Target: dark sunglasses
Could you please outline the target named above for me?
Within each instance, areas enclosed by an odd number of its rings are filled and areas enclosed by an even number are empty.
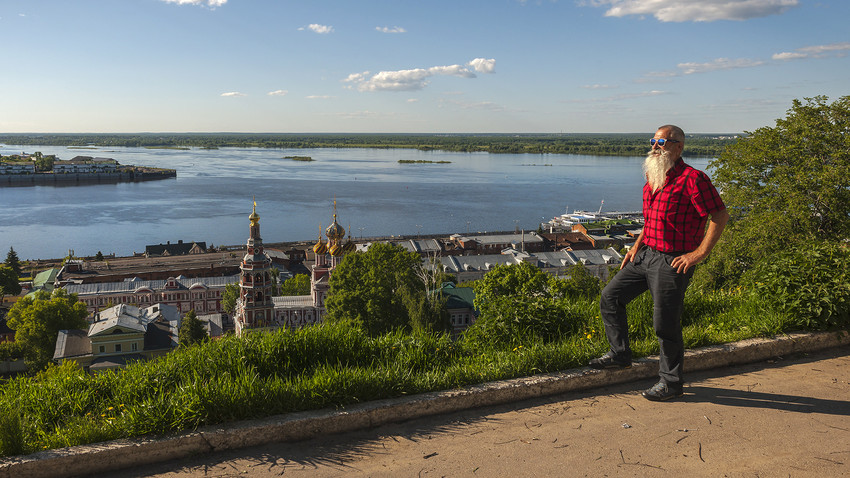
[[[657,146],[664,147],[666,143],[677,143],[681,142],[677,140],[661,139],[657,139],[653,138],[649,140],[652,147],[653,146],[657,144],[659,145]]]

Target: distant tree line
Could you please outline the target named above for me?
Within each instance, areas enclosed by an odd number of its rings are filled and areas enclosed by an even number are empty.
[[[462,152],[518,153],[543,154],[582,154],[608,156],[641,156],[649,150],[647,140],[652,133],[630,134],[454,134],[437,135],[429,134],[293,134],[152,134],[24,134],[0,135],[0,143],[16,145],[38,145],[92,147],[195,147],[213,149],[222,147],[297,148],[392,148]],[[689,135],[686,152],[690,156],[716,157],[738,137],[734,134],[724,135]]]

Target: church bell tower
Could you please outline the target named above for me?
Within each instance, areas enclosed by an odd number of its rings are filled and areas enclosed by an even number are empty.
[[[246,253],[240,265],[240,279],[239,283],[240,291],[236,306],[235,319],[236,334],[240,335],[247,330],[268,328],[273,325],[274,315],[274,309],[272,297],[273,284],[271,268],[271,261],[268,255],[264,252],[259,223],[260,216],[256,212],[256,201],[254,201],[253,212],[249,217],[250,223],[250,230]]]

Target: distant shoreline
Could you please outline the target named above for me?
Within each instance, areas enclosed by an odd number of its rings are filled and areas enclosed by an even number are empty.
[[[24,133],[18,134],[0,134],[0,144],[81,147],[139,147],[151,149],[174,149],[183,150],[191,148],[214,149],[225,147],[295,149],[335,148],[412,149],[422,151],[441,151],[470,153],[547,154],[579,154],[599,156],[644,156],[649,148],[650,133],[479,134],[353,134],[331,133],[324,134],[270,133],[197,133],[191,134],[169,133],[92,134]],[[691,134],[687,136],[686,152],[689,156],[718,157],[726,146],[735,142],[743,133],[723,134]]]

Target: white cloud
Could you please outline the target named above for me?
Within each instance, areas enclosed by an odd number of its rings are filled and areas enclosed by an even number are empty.
[[[673,77],[717,71],[735,69],[754,67],[764,65],[766,61],[749,59],[737,59],[719,58],[708,62],[701,63],[693,62],[686,62],[677,64],[678,70],[670,71],[671,70],[663,71],[650,72],[637,82],[644,82],[658,80],[667,80]]]
[[[777,60],[785,60],[800,59],[809,57],[809,55],[804,53],[796,52],[798,53],[790,52],[783,52],[772,55],[772,59]]]
[[[598,84],[595,84],[591,85],[585,85],[581,86],[581,88],[588,89],[612,89],[617,88],[617,86],[609,85]]]
[[[385,27],[376,27],[376,30],[383,33],[406,33],[406,30],[404,28],[396,26],[392,27],[392,28],[384,26]]]
[[[348,76],[343,82],[358,83],[365,81],[370,72],[366,71],[361,73],[353,73]]]
[[[765,61],[746,59],[735,59],[719,58],[710,62],[704,63],[696,63],[692,62],[686,63],[681,63],[677,65],[684,75],[699,73],[703,73],[713,71],[753,67],[763,65]]]
[[[480,73],[494,73],[495,69],[495,59],[476,58],[469,62],[468,65],[473,67],[474,70]]]
[[[326,95],[309,95],[304,98],[309,99],[330,99],[334,98],[334,96]]]
[[[286,90],[274,90],[276,91],[271,91],[266,94],[269,96],[284,96],[289,92]]]
[[[599,7],[609,7],[604,16],[619,17],[634,15],[652,15],[658,20],[664,22],[708,22],[720,20],[745,20],[780,14],[800,4],[798,0],[590,0],[589,5]]]
[[[415,98],[411,98],[406,100],[407,103],[414,103],[419,101],[419,100]]]
[[[343,81],[351,84],[359,91],[412,91],[424,89],[429,84],[428,79],[434,76],[455,76],[465,78],[477,78],[473,70],[492,74],[496,60],[476,59],[464,65],[433,66],[435,67],[392,71],[382,71],[370,76],[369,71],[351,74]]]
[[[835,53],[840,56],[846,55],[846,51],[850,50],[850,42],[841,42],[832,44],[811,46],[799,48],[794,52],[783,52],[775,54],[771,57],[775,60],[788,60],[810,58],[822,58],[827,56],[831,53]]]
[[[239,92],[225,92],[220,95],[220,96],[225,97],[243,97],[247,96],[246,94]]]
[[[838,43],[826,45],[813,46],[801,48],[798,50],[805,52],[815,54],[819,54],[832,51],[839,51],[850,50],[850,42],[841,42],[843,43]]]
[[[298,28],[299,31],[310,30],[316,33],[321,34],[328,34],[333,32],[335,30],[332,26],[317,24],[311,24],[306,27],[302,27]]]
[[[414,70],[382,71],[367,79],[358,74],[350,75],[346,81],[356,83],[358,91],[405,91],[418,90],[424,88],[427,84],[426,79],[431,76],[426,69],[415,69]]]
[[[437,75],[454,76],[469,78],[475,78],[476,76],[474,72],[470,71],[467,67],[455,64],[457,65],[441,66],[435,66],[421,71],[426,71],[429,76]]]
[[[175,3],[179,5],[206,5],[213,8],[224,5],[228,0],[162,0],[168,3]]]

